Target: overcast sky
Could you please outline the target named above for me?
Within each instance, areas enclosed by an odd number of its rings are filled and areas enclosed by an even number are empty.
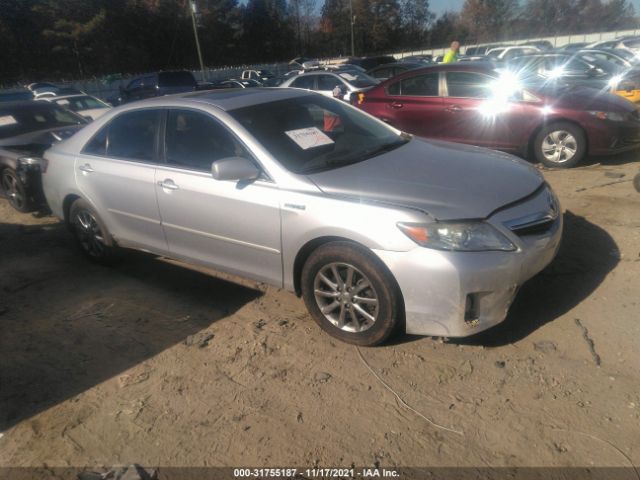
[[[431,8],[435,13],[439,15],[443,12],[448,10],[452,10],[456,11],[460,10],[465,0],[430,0],[429,4]],[[636,13],[640,13],[640,0],[631,0],[631,2],[634,6],[636,10]]]

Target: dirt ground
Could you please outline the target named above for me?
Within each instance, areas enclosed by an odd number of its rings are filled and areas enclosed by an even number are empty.
[[[92,266],[77,252],[66,229],[53,218],[19,214],[0,201],[0,466],[93,466],[137,463],[148,466],[475,466],[640,466],[640,195],[631,187],[640,152],[615,158],[591,160],[583,167],[567,171],[543,171],[561,198],[566,228],[562,248],[554,263],[522,288],[505,323],[473,338],[454,340],[402,336],[384,347],[360,349],[338,342],[321,332],[294,294],[226,275],[184,268],[168,260],[132,252],[116,267]],[[415,410],[406,409],[382,381]]]

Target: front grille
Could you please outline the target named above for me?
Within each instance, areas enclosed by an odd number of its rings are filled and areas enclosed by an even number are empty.
[[[515,226],[510,228],[516,235],[521,236],[533,235],[537,235],[545,233],[550,230],[555,223],[556,219],[552,218],[547,219],[529,224]]]

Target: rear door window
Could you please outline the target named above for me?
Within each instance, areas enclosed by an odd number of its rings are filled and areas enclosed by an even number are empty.
[[[490,77],[474,72],[446,72],[446,79],[449,97],[466,98],[487,98],[490,94],[489,84],[492,79]]]
[[[315,76],[311,75],[306,76],[301,76],[297,78],[292,82],[291,86],[295,88],[307,89],[311,90],[314,89],[315,83]]]
[[[336,86],[343,87],[344,83],[340,80],[333,76],[329,75],[319,75],[317,82],[317,90],[322,91],[332,91]]]
[[[400,83],[400,87],[401,95],[406,96],[420,96],[435,97],[439,95],[439,73],[435,72],[428,74],[415,76],[403,79]]]

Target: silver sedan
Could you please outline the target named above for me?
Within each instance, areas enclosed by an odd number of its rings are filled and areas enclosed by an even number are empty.
[[[380,81],[362,72],[355,70],[343,70],[333,71],[319,70],[317,71],[307,72],[290,78],[281,83],[278,88],[296,88],[314,91],[329,97],[334,97],[336,88],[340,90],[342,99],[349,102],[352,93],[358,91],[365,91],[369,90],[379,83]]]
[[[313,93],[292,89],[236,89],[155,98],[113,109],[69,139],[47,151],[42,165],[44,190],[51,210],[71,227],[83,252],[93,261],[111,262],[118,247],[134,248],[262,281],[296,292],[303,297],[312,317],[326,332],[346,342],[362,345],[380,344],[398,327],[411,334],[457,337],[474,334],[502,321],[519,287],[553,260],[561,238],[562,218],[556,196],[535,169],[513,156],[488,150],[411,137],[344,103]]]

